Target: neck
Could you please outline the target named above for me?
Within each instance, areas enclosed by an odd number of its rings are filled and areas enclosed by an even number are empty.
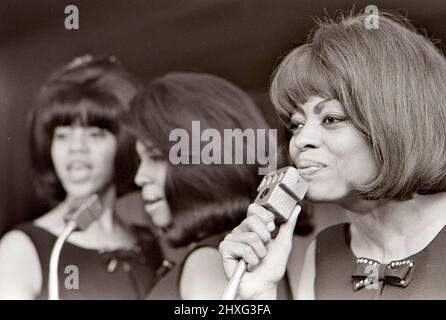
[[[112,185],[106,189],[99,195],[103,206],[104,207],[104,211],[97,221],[91,226],[101,228],[107,231],[112,231],[115,225],[114,212],[114,208],[116,197],[116,186]]]
[[[95,221],[91,225],[88,230],[100,228],[104,231],[113,231],[114,225],[114,208],[116,197],[116,188],[114,185],[110,185],[97,193],[101,202],[103,209],[101,216]],[[69,203],[69,201],[73,201],[73,199],[67,199]]]
[[[431,195],[421,195],[415,194],[412,199],[404,201],[379,201],[357,200],[343,206],[349,216],[352,223],[350,228],[351,234],[351,249],[357,257],[362,256],[374,259],[383,263],[408,257],[422,250],[430,243],[446,224],[446,216],[445,212],[446,202],[446,193],[438,193]]]

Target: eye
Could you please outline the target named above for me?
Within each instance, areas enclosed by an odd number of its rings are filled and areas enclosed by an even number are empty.
[[[88,130],[88,135],[93,138],[102,138],[106,136],[106,130],[99,128],[92,128]]]
[[[161,152],[157,151],[150,150],[143,149],[145,150],[139,150],[138,152],[139,156],[141,159],[141,161],[145,161],[154,162],[165,161],[165,157],[164,156]]]
[[[149,158],[153,161],[157,161],[156,162],[160,161],[164,161],[164,156],[160,154],[152,154],[148,156],[150,157]]]
[[[324,117],[322,123],[328,125],[335,124],[348,120],[348,118],[346,117],[338,116],[328,115]]]
[[[293,119],[290,124],[289,123],[288,129],[292,134],[296,134],[295,133],[303,128],[305,124],[303,122]]]
[[[62,140],[64,140],[68,138],[69,134],[70,133],[66,130],[62,129],[57,129],[57,127],[54,131],[53,135],[53,139]]]

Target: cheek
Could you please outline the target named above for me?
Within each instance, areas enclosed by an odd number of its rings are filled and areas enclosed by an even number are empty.
[[[167,178],[167,163],[162,163],[160,166],[160,181],[162,185],[163,190],[164,189],[166,184]]]
[[[58,174],[60,173],[60,169],[63,165],[64,160],[65,156],[64,146],[62,144],[58,143],[52,143],[50,153],[51,153],[51,157],[52,163],[55,169]]]
[[[103,169],[100,171],[106,171],[104,172],[113,174],[115,164],[115,160],[117,152],[117,144],[115,143],[111,143],[107,145],[106,145],[101,148],[95,149],[97,150],[96,154],[95,159],[98,165],[98,168]]]
[[[289,142],[288,149],[289,154],[291,159],[294,161],[298,156],[298,150],[296,146],[295,145],[294,141],[295,137],[293,136],[292,136]]]
[[[358,141],[354,144],[346,145],[340,143],[338,150],[341,151],[337,153],[337,164],[338,172],[342,177],[345,180],[354,185],[364,185],[372,182],[374,178],[376,178],[378,172],[376,162],[370,147],[364,141]]]

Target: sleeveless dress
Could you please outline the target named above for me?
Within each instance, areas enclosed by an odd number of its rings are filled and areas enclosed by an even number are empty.
[[[219,243],[223,240],[225,234],[220,234],[208,237],[192,245],[182,248],[183,252],[181,260],[158,281],[151,291],[147,298],[150,300],[181,300],[182,298],[180,294],[180,282],[184,265],[188,257],[196,250],[203,247],[211,247],[218,250]],[[284,277],[278,284],[277,297],[278,300],[284,300],[291,299],[291,290],[286,273]]]
[[[353,290],[353,282],[352,275],[357,265],[358,258],[350,251],[350,243],[349,224],[341,224],[327,228],[317,236],[315,295],[316,299],[375,299],[379,300],[394,299],[446,299],[446,243],[446,228],[445,226],[427,247],[405,260],[413,262],[412,277],[410,282],[406,287],[394,285],[380,279],[376,286],[363,287],[358,290]],[[408,267],[402,262],[402,267]]]
[[[145,245],[136,245],[128,250],[101,251],[83,248],[67,242],[63,246],[60,257],[58,273],[59,281],[59,293],[60,299],[105,299],[109,300],[120,299],[143,299],[155,281],[155,271],[160,262],[160,255],[154,245],[149,248]],[[30,223],[20,225],[15,229],[23,232],[28,236],[35,246],[40,262],[42,274],[42,289],[37,299],[48,299],[48,278],[50,254],[57,237],[42,228]],[[150,251],[150,255],[145,254]]]
[[[150,292],[145,298],[149,300],[181,300],[180,289],[180,280],[184,264],[191,253],[202,247],[212,247],[218,249],[219,244],[223,239],[226,234],[222,233],[216,235],[210,236],[190,245],[179,248],[173,248],[160,239],[157,240],[162,253],[162,261],[156,271],[156,280]],[[138,229],[138,234],[150,237],[155,235],[152,231],[154,228],[153,223],[144,210],[144,206],[140,192],[134,192],[118,199],[116,206],[116,215],[124,224]],[[279,283],[278,292],[278,299],[290,299],[292,295],[287,276]]]

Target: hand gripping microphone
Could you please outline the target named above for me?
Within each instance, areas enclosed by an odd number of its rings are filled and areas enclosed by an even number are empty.
[[[300,176],[296,168],[289,166],[277,170],[266,175],[261,182],[257,190],[258,194],[254,202],[259,204],[274,214],[276,223],[281,223],[287,221],[296,205],[304,198],[309,186],[308,182]],[[240,260],[222,296],[222,300],[234,300],[242,277],[246,269],[246,264],[244,260]]]
[[[64,243],[73,231],[82,231],[87,229],[91,223],[99,218],[103,212],[103,208],[98,196],[95,194],[79,205],[75,210],[71,212],[65,217],[65,221],[67,224],[63,232],[57,239],[53,247],[50,258],[48,288],[49,296],[49,300],[59,300],[58,266],[59,259],[62,247]]]

